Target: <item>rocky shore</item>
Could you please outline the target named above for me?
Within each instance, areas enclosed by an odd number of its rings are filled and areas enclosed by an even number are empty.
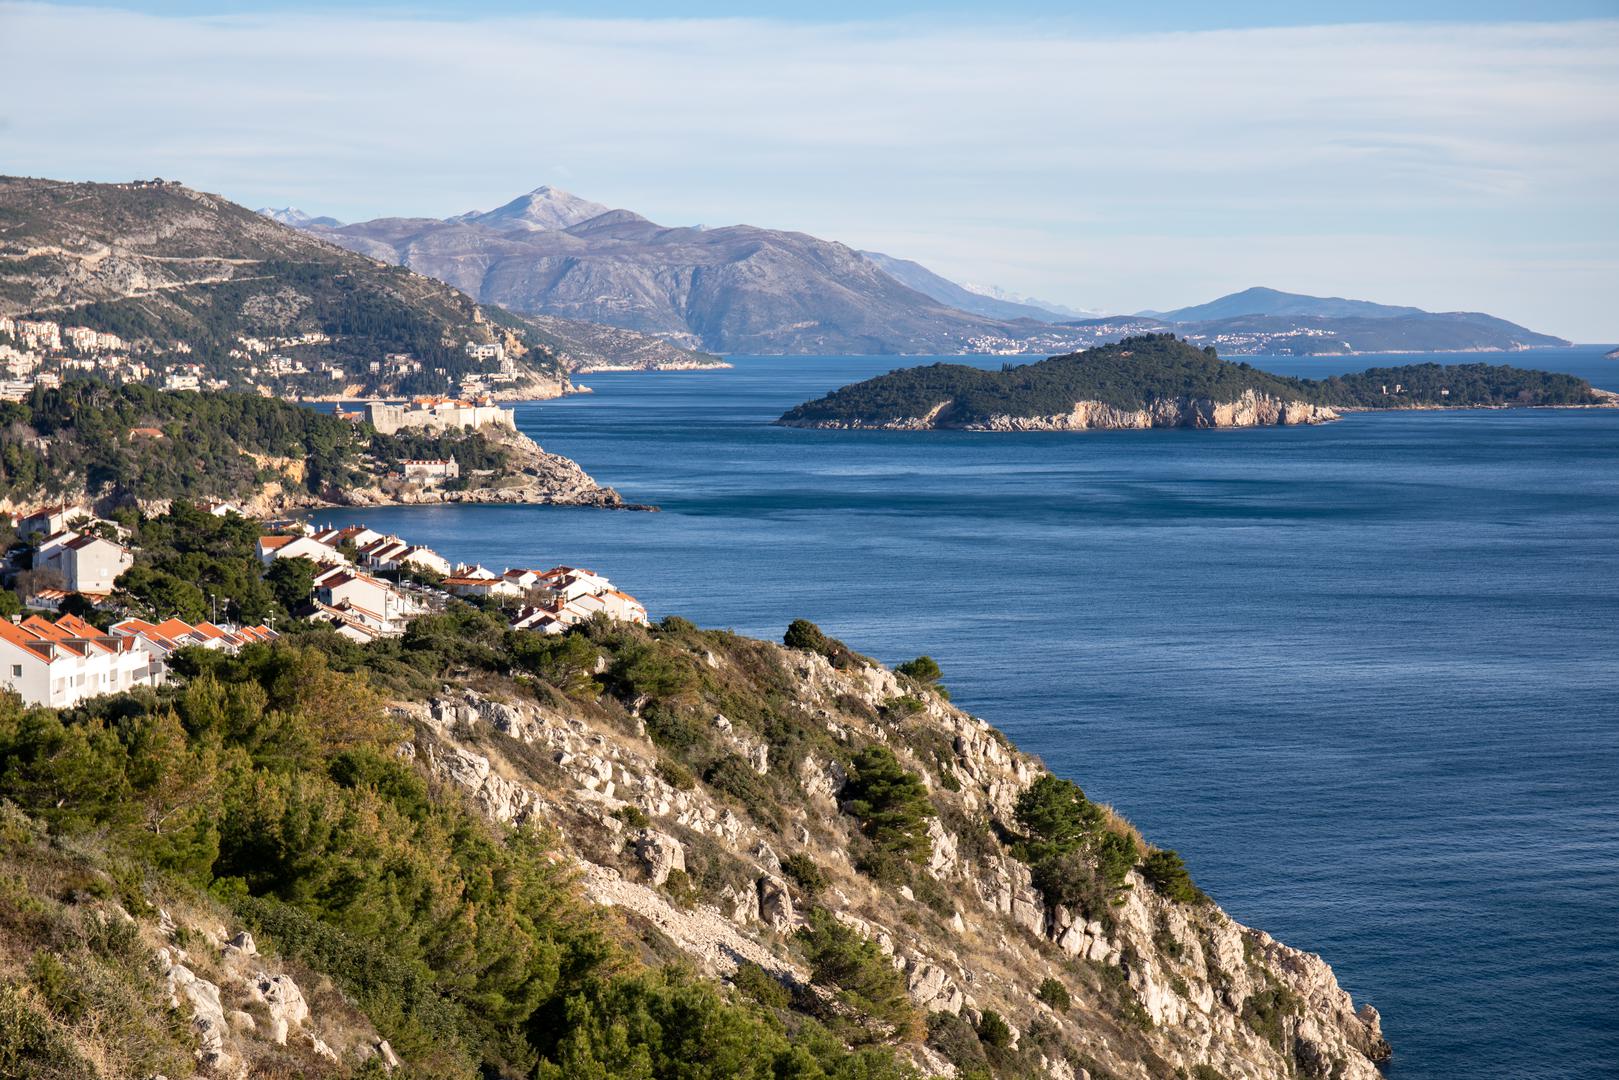
[[[1328,407],[1247,391],[1234,400],[1218,401],[1205,397],[1160,398],[1139,409],[1125,409],[1095,400],[1077,401],[1067,413],[1034,417],[995,415],[983,420],[959,422],[952,418],[952,402],[945,401],[921,417],[901,417],[881,422],[850,421],[830,419],[803,420],[783,419],[777,423],[793,427],[856,430],[956,430],[1010,432],[1015,431],[1064,431],[1165,428],[1189,428],[1200,429],[1317,424],[1341,419],[1339,411]]]
[[[609,509],[656,510],[650,506],[626,503],[615,489],[598,484],[581,466],[567,457],[547,452],[525,434],[489,430],[509,456],[506,470],[472,475],[467,487],[459,489],[428,486],[389,479],[374,486],[332,493],[330,504],[354,506],[471,504],[517,504],[590,507]]]

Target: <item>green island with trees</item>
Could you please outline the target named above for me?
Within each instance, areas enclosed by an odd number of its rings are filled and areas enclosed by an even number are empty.
[[[1201,349],[1169,334],[1149,334],[1075,353],[993,371],[960,364],[940,363],[901,369],[841,388],[786,412],[777,422],[787,426],[834,427],[967,428],[989,425],[998,418],[1036,419],[1066,415],[1084,401],[1131,413],[1164,401],[1234,402],[1247,394],[1332,409],[1369,409],[1611,405],[1614,399],[1577,376],[1480,363],[1453,365],[1430,363],[1380,368],[1317,380],[1275,375],[1243,362],[1221,361],[1212,345]]]

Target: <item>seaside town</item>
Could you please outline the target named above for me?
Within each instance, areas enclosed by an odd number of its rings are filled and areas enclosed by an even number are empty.
[[[247,645],[272,641],[282,635],[273,625],[239,625],[217,609],[210,619],[188,622],[169,612],[139,611],[119,589],[119,579],[135,565],[137,554],[123,525],[96,517],[83,506],[66,501],[13,515],[16,538],[0,570],[24,610],[0,621],[0,686],[16,692],[27,704],[69,708],[90,697],[166,682],[169,656],[187,647],[234,652]],[[574,566],[496,569],[451,561],[430,548],[360,525],[318,527],[299,520],[265,521],[255,549],[266,572],[280,560],[307,560],[310,575],[308,597],[291,614],[297,619],[329,624],[338,635],[359,644],[403,635],[412,620],[462,600],[500,611],[512,629],[555,635],[594,618],[648,625],[646,607],[600,574]],[[204,503],[198,508],[215,517],[244,516],[230,503]]]

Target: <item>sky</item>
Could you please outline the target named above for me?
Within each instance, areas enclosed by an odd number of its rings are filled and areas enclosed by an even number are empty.
[[[669,224],[749,224],[797,230],[915,260],[949,277],[1105,312],[1176,308],[1253,285],[1448,310],[1481,310],[1578,341],[1619,342],[1619,1],[1305,4],[1249,2],[1079,5],[1029,0],[910,2],[831,0],[794,10],[718,0],[683,5],[622,0],[583,4],[388,5],[162,2],[110,6],[0,2],[0,172],[88,181],[165,176],[255,207],[290,205],[349,221],[387,215],[442,216],[494,206],[544,183]]]

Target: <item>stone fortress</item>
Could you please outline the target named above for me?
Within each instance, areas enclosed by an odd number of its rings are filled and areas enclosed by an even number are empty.
[[[391,435],[401,430],[416,428],[432,431],[475,430],[491,425],[516,432],[515,410],[494,405],[492,398],[481,398],[472,400],[438,397],[417,397],[407,404],[394,404],[378,400],[366,402],[362,414],[346,413],[340,414],[352,419],[362,418],[380,434]]]

